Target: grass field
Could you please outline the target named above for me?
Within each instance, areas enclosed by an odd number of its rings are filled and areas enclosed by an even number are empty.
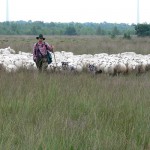
[[[150,38],[140,38],[134,37],[133,36],[131,40],[122,39],[124,38],[120,37],[112,39],[110,37],[106,36],[57,36],[46,36],[46,41],[50,44],[54,45],[55,49],[53,50],[58,51],[67,51],[74,52],[74,54],[82,54],[86,53],[87,54],[106,53],[110,54],[114,53],[129,52],[133,51],[137,53],[145,54],[149,54],[150,52]],[[4,36],[0,35],[0,48],[5,48],[9,46],[18,52],[18,51],[31,52],[32,52],[33,44],[37,41],[35,37],[37,36]]]
[[[61,74],[57,73],[45,74],[39,74],[31,72],[21,71],[17,73],[6,73],[1,71],[0,76],[0,149],[22,150],[145,150],[150,150],[150,144],[150,81],[149,83],[150,76],[149,72],[140,76],[131,75],[127,76],[119,75],[121,76],[110,77],[103,74],[95,76],[86,73],[76,74]],[[120,38],[115,39],[111,39],[107,37],[84,37],[47,37],[47,41],[53,41],[48,43],[54,43],[55,47],[58,51],[64,50],[73,52],[76,54],[89,53],[91,54],[103,52],[112,53],[116,53],[128,51],[132,51],[143,54],[147,54],[150,50],[150,38],[134,38],[130,40],[124,40]],[[34,37],[20,36],[22,37],[4,37],[0,36],[0,47],[7,47],[8,45],[18,51],[30,51],[34,42],[35,42]]]

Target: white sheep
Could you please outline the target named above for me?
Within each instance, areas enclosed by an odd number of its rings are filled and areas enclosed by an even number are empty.
[[[15,72],[19,69],[15,66],[16,65],[10,64],[6,66],[5,69],[7,72]]]
[[[126,65],[122,62],[118,62],[115,67],[115,74],[117,75],[122,74],[126,74],[127,73],[127,69]]]
[[[134,52],[126,52],[122,53],[114,54],[101,53],[92,55],[90,54],[75,55],[71,52],[68,52],[62,51],[60,52],[55,52],[54,55],[52,53],[52,63],[48,65],[48,70],[50,71],[63,72],[78,72],[89,71],[95,74],[102,73],[110,75],[116,75],[130,73],[140,74],[150,70],[150,54],[147,55],[137,54]],[[22,67],[29,70],[33,69],[34,70],[36,69],[36,65],[33,61],[33,55],[30,53],[18,51],[20,52],[17,55],[14,50],[9,47],[4,49],[0,49],[0,64],[9,72],[18,70],[18,68],[22,68]],[[55,59],[54,57],[55,54]]]

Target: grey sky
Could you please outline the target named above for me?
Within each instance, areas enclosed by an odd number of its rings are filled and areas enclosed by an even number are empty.
[[[55,22],[98,22],[98,23],[106,21],[106,22],[117,23],[129,23],[129,24],[138,22],[137,21],[137,0],[53,0],[55,1],[47,0],[38,1],[36,0],[9,0],[9,20],[12,21],[23,20],[27,21],[30,20],[34,21]],[[146,22],[149,23],[150,21],[150,10],[149,8],[150,4],[150,0],[139,0],[140,2],[140,23]],[[6,20],[6,0],[0,0],[0,22],[1,22]]]

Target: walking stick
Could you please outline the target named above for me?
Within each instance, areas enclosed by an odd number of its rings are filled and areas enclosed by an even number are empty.
[[[56,68],[57,66],[56,59],[55,55],[54,50],[53,48],[53,53],[55,62]]]

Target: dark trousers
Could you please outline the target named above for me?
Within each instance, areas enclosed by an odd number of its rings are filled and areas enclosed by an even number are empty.
[[[39,58],[36,62],[36,65],[40,73],[41,72],[45,72],[47,70],[48,64],[47,57],[41,57],[43,58]]]

